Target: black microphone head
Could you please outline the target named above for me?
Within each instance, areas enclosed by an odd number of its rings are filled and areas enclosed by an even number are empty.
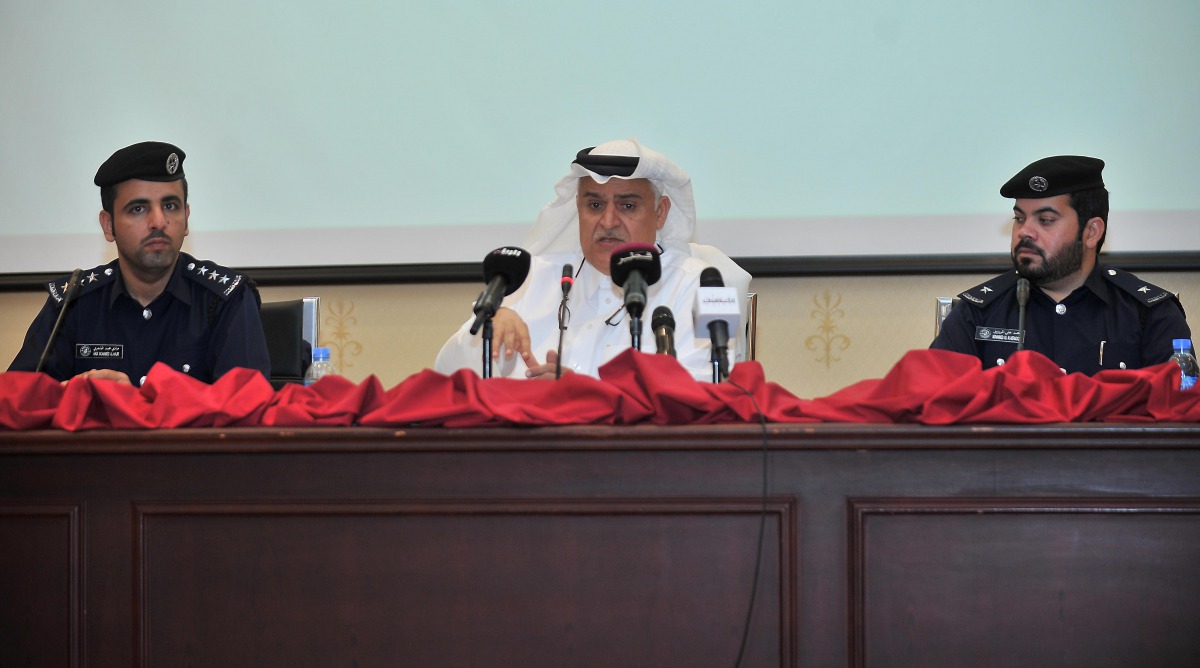
[[[574,278],[574,270],[572,264],[566,263],[563,267],[560,283],[564,298],[573,286]]]
[[[1022,277],[1018,279],[1016,286],[1016,294],[1019,306],[1027,304],[1030,296],[1030,281],[1026,278]]]
[[[531,265],[531,255],[526,251],[517,247],[501,247],[489,253],[483,261],[483,275],[485,283],[489,283],[498,275],[503,276],[505,280],[505,296],[510,294],[522,285],[528,275]]]
[[[68,280],[67,287],[64,293],[64,303],[68,303],[74,300],[78,293],[82,284],[83,272],[82,268],[76,268],[72,273]]]
[[[640,273],[647,286],[655,284],[661,277],[661,265],[660,254],[657,247],[652,244],[638,243],[634,242],[625,244],[614,251],[610,260],[610,275],[614,283],[622,288],[630,275],[635,271]]]
[[[718,269],[711,267],[707,267],[701,272],[700,279],[700,287],[724,287],[723,279]]]
[[[675,327],[675,323],[672,311],[666,305],[660,305],[653,311],[651,327],[656,330],[664,326],[668,327],[673,331]]]

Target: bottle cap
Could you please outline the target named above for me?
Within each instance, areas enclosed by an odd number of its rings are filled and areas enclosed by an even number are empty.
[[[1192,343],[1190,339],[1184,338],[1178,339],[1173,339],[1172,345],[1175,350],[1190,349],[1192,348]]]
[[[330,349],[327,347],[313,347],[313,360],[328,360],[330,357]]]

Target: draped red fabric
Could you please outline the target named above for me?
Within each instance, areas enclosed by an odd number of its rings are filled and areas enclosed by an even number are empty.
[[[357,423],[359,417],[375,408],[384,393],[381,383],[373,375],[357,385],[343,377],[334,375],[322,377],[310,386],[288,384],[268,399],[260,422],[261,426],[279,427],[330,426],[350,426]]]
[[[426,426],[471,427],[507,425],[590,424],[616,424],[625,400],[620,390],[590,377],[568,374],[556,382],[496,378],[484,380],[471,371],[461,370],[447,377],[431,370],[426,370],[412,376],[386,393],[380,406],[363,416],[360,423],[366,426]]]
[[[1060,368],[1042,354],[1027,350],[1013,354],[1004,365],[984,370],[976,357],[936,350],[917,350],[908,352],[883,379],[862,381],[824,398],[813,400],[812,415],[824,421],[917,423],[935,425],[981,423],[1039,423],[1097,421],[1127,421],[1140,419],[1173,420],[1181,419],[1170,406],[1186,399],[1177,388],[1178,368],[1172,361],[1142,370],[1104,371],[1091,377],[1081,374],[1064,374]],[[1146,409],[1148,400],[1154,392],[1162,397],[1163,408],[1153,417]]]
[[[68,382],[53,421],[53,427],[72,431],[91,429],[145,429],[162,428],[251,426],[259,424],[263,411],[273,394],[270,384],[259,372],[247,369],[234,369],[210,385],[157,363],[151,370],[141,388],[109,381],[75,377]]]
[[[14,430],[22,430],[50,428],[65,390],[60,383],[46,374],[16,371],[0,373],[0,428]]]
[[[627,350],[602,367],[599,379],[569,373],[557,381],[482,379],[469,370],[446,376],[427,369],[386,390],[374,375],[357,384],[339,376],[328,376],[309,387],[290,385],[276,392],[257,370],[235,369],[209,386],[160,364],[153,368],[141,388],[78,376],[63,385],[43,374],[12,372],[0,374],[0,429],[155,429],[188,427],[425,426],[462,427],[561,425],[708,424],[758,421],[760,414],[771,422],[820,422],[952,424],[1084,422],[1200,422],[1200,391],[1178,391],[1178,367],[1171,362],[1140,370],[1102,372],[1091,377],[1064,373],[1051,360],[1033,351],[1015,353],[1005,365],[983,371],[977,358],[938,350],[910,350],[884,377],[861,381],[822,398],[802,399],[767,379],[759,362],[736,364],[727,383],[696,382],[673,358]]]

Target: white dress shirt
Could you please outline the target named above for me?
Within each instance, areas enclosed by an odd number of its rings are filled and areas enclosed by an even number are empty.
[[[598,378],[598,368],[631,346],[630,317],[623,309],[623,291],[609,278],[584,261],[581,253],[556,253],[533,257],[529,274],[522,286],[504,300],[503,305],[519,314],[529,328],[532,353],[541,364],[547,361],[547,352],[558,349],[558,312],[562,297],[560,283],[564,264],[570,263],[579,269],[567,303],[571,315],[563,338],[562,368]],[[676,358],[699,380],[712,380],[711,350],[707,332],[698,340],[694,331],[693,318],[700,273],[709,265],[691,257],[669,249],[661,255],[662,277],[647,290],[647,303],[642,319],[641,350],[653,353],[656,345],[650,323],[652,313],[660,304],[670,308],[674,317]],[[448,374],[462,368],[470,368],[479,373],[482,367],[482,334],[471,335],[469,329],[474,320],[473,315],[442,347],[434,366],[435,370]],[[519,354],[506,360],[502,350],[500,358],[493,363],[492,377],[524,378],[527,368]],[[731,331],[730,350],[735,346]]]

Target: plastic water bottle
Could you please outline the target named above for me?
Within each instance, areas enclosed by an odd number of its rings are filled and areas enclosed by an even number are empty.
[[[336,370],[330,361],[330,351],[328,347],[315,347],[313,350],[313,360],[305,376],[304,383],[306,386],[312,384],[324,376],[336,374]],[[1193,365],[1196,363],[1193,358]]]
[[[1192,388],[1200,375],[1200,367],[1195,356],[1190,339],[1173,339],[1173,346],[1174,352],[1171,357],[1180,367],[1181,376],[1180,389],[1185,390]]]

